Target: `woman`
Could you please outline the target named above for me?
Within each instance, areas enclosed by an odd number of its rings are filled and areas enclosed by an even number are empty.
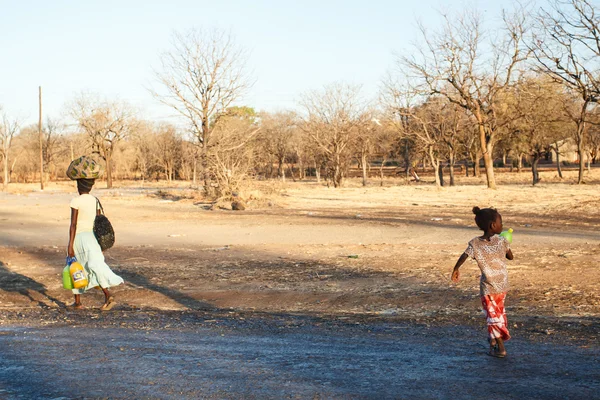
[[[73,289],[75,300],[72,308],[79,309],[83,308],[80,295],[91,288],[98,287],[104,292],[105,302],[100,310],[106,311],[111,310],[116,303],[108,288],[118,285],[124,282],[122,278],[115,274],[106,263],[100,247],[93,232],[94,219],[99,212],[96,198],[89,194],[95,182],[95,179],[76,179],[79,196],[73,199],[70,204],[71,210],[71,220],[69,234],[68,257],[76,257],[77,261],[83,266],[87,274],[88,284],[85,289]]]

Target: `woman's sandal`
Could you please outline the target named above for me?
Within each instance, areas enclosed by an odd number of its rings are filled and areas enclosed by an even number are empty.
[[[101,311],[108,311],[112,309],[116,303],[113,296],[111,296],[105,304],[101,307]]]

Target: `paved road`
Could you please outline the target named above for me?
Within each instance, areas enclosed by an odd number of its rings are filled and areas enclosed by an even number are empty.
[[[375,323],[371,324],[293,316],[232,318],[188,318],[183,324],[180,317],[165,318],[160,312],[134,324],[123,322],[114,313],[109,321],[96,313],[85,314],[75,323],[58,323],[51,327],[34,327],[0,326],[0,399],[141,398],[173,399],[188,398],[358,398],[459,399],[463,398],[516,399],[600,399],[600,374],[598,349],[514,339],[509,344],[510,356],[504,360],[485,356],[485,346],[481,330],[467,327],[430,327],[398,323]]]

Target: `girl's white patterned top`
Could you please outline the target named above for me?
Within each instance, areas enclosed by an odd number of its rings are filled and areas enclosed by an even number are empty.
[[[474,238],[469,243],[465,253],[476,261],[482,273],[480,281],[480,295],[486,295],[507,292],[509,288],[508,277],[506,265],[506,254],[510,248],[507,240],[499,235],[493,235],[489,241],[481,237]]]

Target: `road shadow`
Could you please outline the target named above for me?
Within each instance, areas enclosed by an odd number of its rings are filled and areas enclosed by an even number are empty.
[[[180,291],[167,286],[155,283],[148,277],[142,274],[131,271],[124,268],[115,269],[115,273],[119,275],[128,283],[162,295],[191,310],[206,311],[215,311],[219,309],[209,303],[198,300]]]
[[[0,261],[0,290],[8,292],[13,292],[18,293],[26,297],[31,301],[38,304],[42,308],[50,308],[43,300],[44,298],[54,303],[60,307],[66,307],[66,304],[50,294],[45,285],[29,277],[10,270],[4,262]],[[38,296],[34,296],[35,292],[42,296],[41,300]]]

